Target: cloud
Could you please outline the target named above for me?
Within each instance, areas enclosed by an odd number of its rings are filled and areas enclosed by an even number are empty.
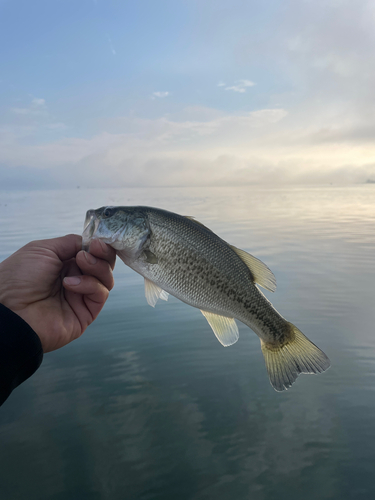
[[[275,56],[281,58],[285,63],[286,76],[290,76],[299,87],[311,98],[319,95],[322,109],[325,101],[349,99],[353,102],[365,103],[368,99],[375,82],[375,67],[371,64],[375,47],[374,26],[375,18],[374,3],[370,0],[362,0],[355,4],[347,0],[305,2],[301,3],[297,0],[290,0],[290,12],[281,18],[278,33],[279,44],[275,44]]]
[[[156,117],[144,101],[166,99],[171,104],[169,91],[148,91],[143,102],[133,100],[125,115],[93,121],[91,136],[82,137],[70,130],[69,138],[59,116],[53,119],[48,114],[47,104],[43,99],[31,98],[28,105],[13,108],[9,123],[0,127],[0,163],[15,171],[22,167],[32,169],[38,177],[49,171],[49,183],[61,182],[85,185],[174,185],[189,183],[208,185],[245,184],[259,182],[362,182],[375,175],[375,101],[372,94],[375,84],[375,66],[372,61],[375,50],[375,9],[373,1],[325,0],[308,1],[288,0],[284,8],[269,16],[259,30],[248,29],[248,16],[242,16],[243,26],[237,10],[233,8],[221,24],[213,16],[210,2],[199,3],[205,22],[196,26],[193,43],[186,56],[175,59],[168,81],[176,88],[183,72],[192,76],[184,97],[191,106],[183,109],[173,91],[173,107],[168,108],[170,114]],[[234,107],[232,102],[243,103],[243,98],[233,100],[233,93],[250,95],[255,98],[247,101],[247,106],[261,106],[247,113],[248,107]],[[253,75],[254,81],[247,79],[227,79],[231,75]],[[235,24],[238,36],[226,37]],[[77,122],[88,119],[77,112]],[[219,91],[211,92],[214,85],[223,90],[218,98]],[[164,60],[165,68],[172,68],[170,60]],[[217,75],[223,75],[226,80],[219,81]]]
[[[89,139],[64,137],[57,141],[31,144],[40,130],[33,125],[27,127],[3,126],[0,131],[0,163],[12,166],[28,165],[43,169],[50,166],[78,162],[85,158],[92,158],[96,155],[105,155],[108,164],[116,165],[126,157],[135,157],[147,160],[163,156],[186,157],[197,151],[209,157],[217,151],[221,154],[223,149],[230,148],[248,143],[251,137],[255,138],[262,134],[262,130],[269,130],[287,115],[286,111],[281,109],[264,109],[236,116],[226,115],[203,108],[196,107],[186,109],[187,119],[180,121],[165,117],[154,119],[143,119],[131,116],[123,118],[118,127],[129,132],[109,133],[103,132]],[[63,124],[47,124],[57,129],[64,128]]]
[[[45,106],[46,100],[42,98],[33,98],[31,102],[31,107],[36,108],[37,108]]]
[[[237,81],[235,85],[231,86],[225,87],[225,90],[230,90],[235,92],[244,93],[245,93],[247,88],[255,85],[255,83],[249,80],[245,80],[243,79],[238,81]],[[224,85],[219,85],[222,86]]]
[[[29,114],[31,111],[31,109],[29,108],[12,108],[12,111],[17,114]]]
[[[46,126],[47,129],[52,130],[65,130],[68,128],[64,123],[58,122],[51,122],[53,123],[48,123]]]
[[[116,55],[117,54],[112,42],[111,38],[107,35],[107,37],[110,49],[113,55]]]
[[[35,136],[44,137],[44,142],[51,140],[52,136],[56,136],[60,132],[65,131],[69,128],[63,123],[58,121],[49,113],[46,103],[46,100],[42,98],[32,98],[29,106],[22,108],[18,107],[9,109],[12,113],[12,123],[4,124],[0,124],[0,131],[2,135],[0,142],[4,148],[12,147],[17,141],[21,142],[25,140],[33,140]]]
[[[155,91],[157,92],[153,92],[152,96],[154,97],[152,98],[165,98],[170,95],[169,91]]]
[[[131,115],[116,120],[117,133],[101,132],[88,139],[63,137],[52,142],[31,144],[34,132],[31,127],[23,129],[21,138],[19,128],[2,127],[0,136],[0,165],[7,165],[14,181],[18,169],[22,167],[25,175],[41,179],[41,185],[73,187],[78,184],[82,186],[125,186],[242,185],[258,183],[349,182],[365,182],[367,178],[375,178],[375,146],[370,136],[375,127],[375,118],[369,128],[363,128],[363,123],[358,121],[357,128],[347,128],[347,124],[354,124],[353,116],[337,115],[335,128],[325,126],[326,116],[301,128],[298,111],[279,108],[267,108],[235,115],[208,108],[189,107],[184,114],[184,120],[181,116],[146,119]],[[4,184],[5,169],[0,182]],[[298,110],[304,116],[305,110]],[[29,168],[25,174],[26,164]]]
[[[45,99],[39,98],[33,98],[29,106],[24,108],[18,108],[20,107],[12,108],[13,113],[20,115],[38,115],[46,113],[46,103]]]
[[[65,138],[49,143],[31,145],[29,139],[25,142],[12,131],[2,130],[0,137],[6,137],[0,147],[0,164],[9,165],[15,179],[17,169],[28,165],[35,176],[52,185],[69,187],[77,184],[85,186],[157,185],[161,186],[196,185],[232,185],[262,183],[319,182],[361,182],[375,175],[375,147],[370,142],[365,153],[361,144],[346,143],[344,130],[330,134],[314,127],[302,131],[295,127],[293,116],[281,108],[263,109],[237,115],[224,114],[198,107],[188,108],[186,120],[176,120],[166,117],[155,119],[143,119],[132,116],[125,117],[116,125],[129,132],[110,133],[102,132],[89,139],[77,138]],[[24,134],[32,136],[32,130],[24,130]]]

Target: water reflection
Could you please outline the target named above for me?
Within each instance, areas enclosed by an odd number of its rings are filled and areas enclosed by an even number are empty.
[[[107,204],[144,204],[162,207],[196,217],[229,242],[250,251],[268,264],[277,276],[277,292],[267,295],[279,311],[331,356],[332,368],[321,376],[301,376],[290,391],[279,395],[270,388],[257,337],[246,326],[240,324],[240,342],[226,349],[219,345],[200,312],[172,298],[152,309],[145,302],[142,279],[118,261],[116,269],[116,286],[100,318],[79,341],[46,356],[41,368],[29,381],[15,391],[0,411],[0,471],[1,498],[12,499],[172,499],[265,500],[277,498],[297,499],[372,498],[375,492],[370,476],[375,462],[375,447],[373,382],[375,370],[373,264],[375,201],[373,185],[344,188],[275,188],[82,190],[76,192],[0,193],[1,260],[30,239],[58,236],[68,232],[81,232],[86,210]]]

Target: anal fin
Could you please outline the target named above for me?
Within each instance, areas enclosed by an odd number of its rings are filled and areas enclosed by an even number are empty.
[[[234,318],[230,318],[205,311],[201,310],[202,314],[204,315],[216,336],[220,343],[224,346],[229,346],[237,342],[239,337],[239,333],[237,325]]]

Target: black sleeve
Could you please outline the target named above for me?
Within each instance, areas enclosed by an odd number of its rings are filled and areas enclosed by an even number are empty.
[[[39,337],[29,325],[21,318],[16,314],[1,304],[0,305],[0,406],[6,400],[12,391],[14,389],[32,375],[39,367],[43,358],[43,349]]]

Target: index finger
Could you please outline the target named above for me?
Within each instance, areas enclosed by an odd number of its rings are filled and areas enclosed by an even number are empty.
[[[33,241],[33,244],[50,250],[54,252],[58,257],[61,261],[65,261],[74,258],[81,249],[82,245],[82,237],[78,235],[74,234],[70,234],[65,236],[50,239]]]
[[[106,244],[100,239],[93,239],[90,244],[89,251],[94,256],[107,261],[113,271],[115,265],[116,257],[116,253],[114,249],[110,246]]]

